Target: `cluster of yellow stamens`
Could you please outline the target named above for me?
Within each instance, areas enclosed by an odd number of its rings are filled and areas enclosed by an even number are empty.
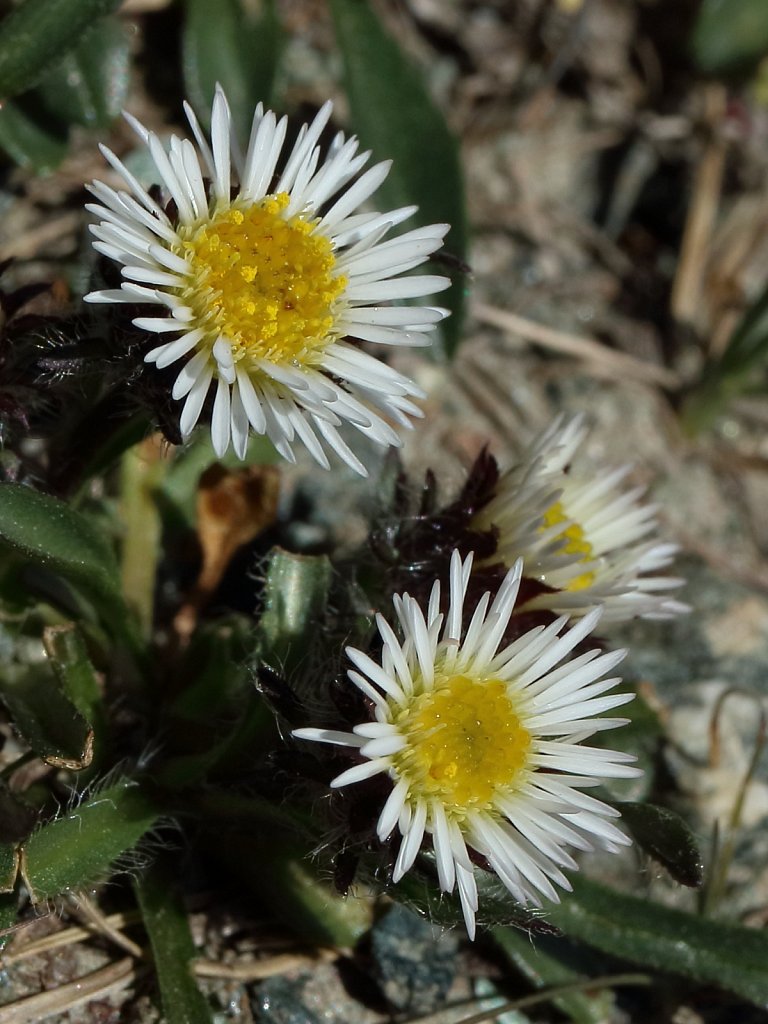
[[[575,522],[569,522],[569,518],[560,501],[556,501],[544,513],[540,529],[542,532],[561,523],[570,523],[556,538],[564,543],[560,549],[562,553],[581,556],[578,561],[586,563],[594,560],[593,547],[587,539],[581,526]],[[588,571],[570,580],[565,588],[569,591],[578,591],[586,589],[595,582],[595,572]]]
[[[317,221],[295,216],[286,219],[282,214],[289,202],[288,193],[279,193],[249,207],[232,206],[220,212],[185,238],[181,254],[192,268],[192,281],[183,296],[196,315],[195,326],[205,327],[211,343],[223,335],[231,345],[235,363],[246,356],[262,358],[281,365],[305,365],[332,340],[337,315],[336,304],[348,281],[343,275],[334,274],[336,263],[330,240],[313,231]]]
[[[392,759],[398,776],[407,780],[412,793],[426,800],[434,798],[442,803],[449,817],[460,820],[470,811],[490,810],[496,791],[508,787],[526,761],[531,740],[528,732],[521,724],[504,682],[496,679],[480,680],[464,675],[448,675],[436,678],[434,688],[416,696],[409,705],[394,716],[394,721],[408,745]]]

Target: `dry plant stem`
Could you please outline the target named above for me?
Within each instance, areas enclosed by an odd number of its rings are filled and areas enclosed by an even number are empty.
[[[97,999],[102,999],[113,993],[121,990],[133,982],[135,978],[135,966],[132,958],[126,958],[88,974],[68,984],[15,1001],[0,1008],[0,1024],[35,1024],[54,1014],[62,1014],[84,1003]]]
[[[704,93],[704,106],[709,138],[694,177],[692,200],[688,211],[679,260],[671,297],[672,313],[677,322],[696,326],[701,314],[705,266],[707,262],[720,199],[727,147],[721,128],[726,113],[727,95],[724,85],[714,83],[706,86]]]
[[[650,985],[652,980],[649,975],[628,973],[602,976],[592,979],[583,979],[552,987],[519,999],[510,1001],[503,1004],[457,1020],[454,1024],[483,1024],[511,1012],[550,1001],[561,996],[577,992],[588,992],[592,990],[634,985]],[[433,1018],[437,1014],[434,1012],[426,1015],[408,1018],[400,1024],[421,1024]],[[439,1012],[442,1016],[446,1010],[443,1006]]]
[[[71,236],[72,248],[76,246],[77,233],[81,230],[82,220],[80,213],[70,213],[46,221],[0,244],[0,260],[13,259],[21,261],[33,259],[51,244]]]
[[[720,755],[719,736],[719,720],[725,701],[734,694],[740,694],[754,700],[758,710],[758,726],[752,755],[736,795],[726,827],[724,841],[715,844],[716,852],[709,880],[705,890],[702,902],[702,912],[706,914],[713,912],[721,900],[725,892],[728,874],[735,850],[737,831],[740,825],[744,803],[749,786],[753,779],[766,742],[766,734],[768,730],[768,721],[759,695],[744,687],[729,687],[719,697],[714,708],[710,725],[710,764],[715,767],[719,762]]]
[[[68,895],[68,902],[72,908],[96,929],[99,933],[107,938],[134,957],[140,958],[144,955],[141,947],[123,934],[118,929],[100,909],[82,893]]]
[[[3,969],[17,962],[49,951],[93,938],[94,934],[94,928],[73,927],[48,935],[22,946],[17,939],[11,951],[0,956],[0,963]],[[141,920],[139,912],[111,914],[103,919],[109,929],[118,929]],[[18,935],[20,940],[23,936],[23,932]]]
[[[0,771],[0,780],[7,781],[14,775],[17,770],[23,767],[27,764],[37,759],[36,753],[30,750],[20,756]]]
[[[215,978],[243,982],[257,981],[300,969],[307,969],[322,963],[329,963],[338,959],[339,951],[328,949],[321,949],[312,954],[288,953],[265,958],[244,960],[230,964],[204,960],[196,960],[193,965],[194,973],[199,977]]]
[[[679,387],[680,382],[677,374],[668,369],[613,350],[593,339],[566,333],[535,322],[513,313],[481,303],[473,305],[473,313],[481,322],[495,326],[508,333],[543,346],[551,350],[574,356],[592,365],[609,371],[612,376],[626,377],[658,385],[673,390]]]
[[[121,474],[121,515],[123,526],[123,540],[121,562],[123,593],[128,604],[136,613],[142,634],[147,638],[151,633],[153,620],[155,577],[160,548],[161,522],[154,495],[165,469],[159,434],[145,440],[126,452],[122,459]]]

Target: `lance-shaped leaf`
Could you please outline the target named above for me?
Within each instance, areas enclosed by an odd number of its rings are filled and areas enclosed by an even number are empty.
[[[93,734],[89,724],[62,690],[60,683],[47,664],[31,665],[7,665],[0,675],[0,699],[9,711],[15,729],[36,755],[52,766],[80,770],[90,765],[93,754]]]
[[[44,632],[43,642],[52,668],[62,690],[94,732],[94,744],[98,751],[102,747],[106,725],[101,686],[95,668],[91,662],[81,633],[73,623],[65,626],[48,627]]]
[[[241,137],[247,137],[257,102],[269,103],[281,44],[281,34],[273,0],[262,0],[262,4],[255,4],[250,0],[217,0],[213,19],[210,0],[186,0],[184,28],[182,37],[183,65],[186,93],[201,120],[208,126],[215,87],[219,82],[226,92],[235,125]]]
[[[78,124],[96,128],[106,128],[119,114],[125,103],[129,80],[130,40],[125,26],[115,17],[100,20],[43,80],[35,91],[35,100],[43,105],[45,111],[67,124]]]
[[[6,99],[30,88],[43,78],[53,65],[80,41],[84,32],[100,17],[115,10],[120,6],[121,0],[26,0],[11,11],[0,24],[0,99]]]
[[[14,102],[6,101],[0,107],[0,148],[11,157],[13,161],[21,166],[30,166],[40,173],[51,171],[57,167],[66,153],[66,144],[65,140],[39,124],[34,120]]]
[[[763,932],[701,917],[617,892],[592,880],[572,878],[574,892],[556,906],[547,907],[547,918],[567,935],[606,953],[644,966],[718,986],[760,1006],[768,1003],[768,936]]]
[[[342,54],[354,130],[377,159],[393,159],[392,169],[377,193],[377,202],[392,209],[417,204],[419,209],[415,219],[421,224],[448,222],[452,226],[444,245],[448,252],[462,262],[466,251],[466,218],[463,183],[457,143],[449,132],[444,118],[427,93],[421,75],[404,56],[394,39],[385,32],[369,4],[354,0],[331,0],[336,35]],[[461,272],[450,290],[441,294],[440,301],[451,309],[453,316],[444,324],[448,353],[454,352],[460,336],[466,284]]]
[[[258,654],[261,660],[276,670],[289,673],[306,661],[311,648],[311,641],[322,623],[333,571],[326,556],[304,556],[277,549],[272,554],[266,577],[264,599],[265,604],[258,630]]]
[[[619,802],[614,805],[621,811],[623,822],[639,846],[665,867],[674,880],[686,886],[697,887],[703,883],[703,866],[701,854],[693,834],[686,822],[677,814],[669,809],[651,804]]]
[[[60,500],[34,491],[28,487],[4,483],[0,485],[0,545],[15,551],[27,561],[60,576],[92,602],[115,632],[122,638],[129,634],[129,623],[119,588],[119,572],[112,550],[100,531],[83,515]]]
[[[51,899],[64,892],[86,886],[105,877],[115,861],[136,845],[145,833],[154,827],[160,816],[159,808],[137,783],[129,779],[124,779],[100,792],[96,792],[87,800],[62,812],[60,817],[42,827],[32,835],[22,849],[20,871],[34,903]]]
[[[538,990],[569,983],[589,976],[567,962],[567,953],[572,952],[573,946],[560,937],[539,936],[532,942],[530,936],[517,928],[501,927],[493,930],[493,936],[505,954],[525,978]],[[614,1000],[610,989],[600,992],[573,992],[552,998],[553,1003],[575,1024],[600,1024],[610,1018]]]
[[[272,914],[278,922],[309,942],[342,948],[352,947],[370,927],[373,909],[372,900],[340,896],[327,881],[321,879],[307,855],[307,850],[296,839],[273,827],[259,837],[239,836],[237,844],[228,841],[225,834],[219,835],[214,853],[230,874],[236,877]]]
[[[161,996],[164,1017],[168,1024],[211,1024],[212,1014],[192,975],[191,962],[197,955],[179,890],[176,874],[166,859],[161,859],[133,883],[150,942]]]

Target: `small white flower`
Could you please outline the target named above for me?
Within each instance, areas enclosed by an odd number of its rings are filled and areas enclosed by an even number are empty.
[[[561,416],[529,446],[520,463],[501,475],[493,498],[474,518],[473,527],[484,530],[495,527],[499,544],[494,558],[510,566],[521,556],[525,561],[526,573],[557,592],[541,594],[525,604],[526,610],[545,609],[579,615],[600,604],[605,610],[603,625],[639,617],[664,619],[689,610],[688,606],[669,596],[684,580],[656,574],[671,563],[679,547],[652,537],[658,529],[655,505],[641,503],[643,488],[624,490],[620,485],[630,469],[629,465],[600,474],[573,463],[588,432],[580,415],[564,423]]]
[[[356,668],[347,675],[371,702],[373,720],[354,727],[352,733],[313,728],[296,729],[294,736],[358,749],[362,761],[332,780],[335,788],[385,773],[394,785],[378,819],[377,834],[383,842],[397,828],[403,836],[392,877],[397,882],[413,864],[427,834],[431,836],[440,887],[448,893],[457,887],[469,936],[474,938],[478,896],[470,849],[483,856],[518,902],[540,905],[541,897],[558,902],[556,886],[571,889],[561,868],[578,868],[566,847],[588,851],[596,845],[613,852],[630,841],[608,820],[619,815],[613,808],[581,791],[607,778],[629,778],[640,774],[630,754],[582,745],[595,732],[624,724],[626,719],[595,717],[632,699],[632,694],[605,695],[620,679],[605,678],[626,652],[603,653],[596,648],[567,661],[572,650],[591,632],[601,613],[596,609],[563,634],[566,618],[531,630],[506,648],[498,649],[513,610],[522,571],[521,561],[509,572],[494,599],[485,593],[465,626],[463,608],[473,557],[463,561],[455,551],[450,565],[450,593],[447,614],[440,614],[440,584],[434,583],[426,615],[408,594],[393,598],[403,637],[401,642],[383,617],[376,617],[383,645],[380,662],[351,647],[346,652]]]
[[[371,154],[358,152],[358,141],[338,133],[322,163],[318,140],[332,113],[327,102],[282,160],[288,120],[257,106],[245,153],[238,146],[225,94],[218,88],[213,102],[210,144],[188,104],[186,110],[197,145],[172,135],[167,151],[156,134],[125,115],[153,158],[164,202],[157,202],[108,148],[100,148],[129,189],[117,191],[98,181],[90,187],[98,202],[87,206],[101,221],[92,227],[95,249],[123,266],[121,288],[91,292],[86,301],[155,305],[158,314],[137,316],[133,324],[156,335],[160,343],[144,357],[159,368],[180,366],[171,395],[183,404],[179,429],[186,438],[196,425],[211,389],[215,392],[211,417],[212,444],[220,457],[231,444],[243,459],[250,431],[268,436],[283,457],[295,461],[291,443],[299,440],[322,466],[328,467],[324,443],[361,475],[367,471],[339,434],[338,426],[345,421],[382,446],[401,444],[389,420],[410,427],[409,417],[422,415],[412,399],[424,395],[412,381],[362,349],[357,342],[399,346],[423,345],[447,310],[397,303],[444,289],[449,281],[433,275],[404,276],[440,247],[448,225],[430,225],[387,239],[388,232],[416,211],[412,206],[385,213],[358,212],[385,179],[391,163],[380,163],[361,173]]]

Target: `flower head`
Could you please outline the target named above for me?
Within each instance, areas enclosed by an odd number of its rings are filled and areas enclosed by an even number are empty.
[[[580,416],[564,423],[561,416],[529,448],[520,463],[501,475],[492,498],[475,517],[472,525],[479,530],[495,529],[498,541],[495,557],[510,567],[518,557],[524,558],[526,573],[552,589],[527,602],[526,610],[547,608],[559,613],[581,614],[598,605],[605,606],[603,624],[637,617],[668,618],[689,608],[668,595],[684,581],[678,578],[655,575],[670,564],[678,549],[675,544],[660,542],[652,535],[657,531],[656,505],[641,503],[643,488],[626,490],[620,486],[630,469],[629,465],[599,475],[572,464],[588,432]]]
[[[212,390],[211,433],[216,454],[223,455],[231,442],[238,457],[244,457],[250,430],[268,436],[282,455],[293,461],[292,442],[298,439],[321,465],[329,466],[323,443],[360,473],[367,472],[336,429],[345,421],[381,445],[400,445],[389,419],[407,427],[418,411],[411,398],[424,396],[413,382],[361,348],[358,342],[398,346],[421,345],[447,312],[440,308],[396,304],[444,289],[449,281],[433,275],[404,276],[439,248],[448,225],[422,227],[389,239],[386,234],[416,210],[411,206],[386,213],[358,212],[387,176],[389,161],[361,172],[371,154],[358,152],[358,140],[337,135],[322,163],[318,141],[332,111],[327,102],[309,126],[305,124],[285,160],[281,160],[288,123],[258,105],[244,156],[238,147],[225,94],[218,88],[213,102],[210,145],[189,105],[186,110],[197,145],[172,135],[167,152],[157,135],[126,114],[154,161],[164,198],[158,202],[108,148],[101,151],[129,188],[123,192],[96,181],[90,189],[98,201],[87,208],[102,220],[91,228],[97,250],[122,266],[122,287],[89,293],[87,301],[156,306],[156,315],[139,315],[132,322],[158,339],[144,359],[160,368],[178,366],[172,397],[183,402],[179,426],[184,437],[194,429]]]
[[[531,631],[499,650],[513,610],[522,571],[521,561],[507,575],[494,599],[486,592],[466,625],[463,608],[473,560],[454,553],[450,567],[450,594],[446,615],[440,612],[440,583],[434,583],[426,613],[406,594],[393,598],[403,637],[400,641],[382,615],[377,617],[383,647],[380,661],[350,647],[346,652],[355,666],[348,678],[371,702],[372,720],[356,725],[351,733],[315,728],[298,729],[294,736],[357,749],[359,762],[333,780],[332,787],[343,787],[380,774],[388,776],[394,786],[379,815],[376,833],[383,842],[397,829],[403,835],[392,878],[397,882],[412,866],[427,834],[431,837],[440,886],[447,893],[457,887],[469,936],[474,936],[478,896],[471,851],[483,858],[519,902],[539,905],[542,897],[558,901],[556,886],[571,888],[561,869],[578,867],[566,847],[589,851],[596,844],[612,852],[629,840],[608,820],[617,816],[616,810],[581,791],[606,779],[639,775],[630,754],[582,745],[595,732],[623,724],[626,720],[596,716],[627,702],[632,694],[606,695],[620,680],[604,677],[626,652],[602,653],[595,648],[568,661],[571,651],[591,632],[601,613],[597,609],[564,633],[565,617]]]

